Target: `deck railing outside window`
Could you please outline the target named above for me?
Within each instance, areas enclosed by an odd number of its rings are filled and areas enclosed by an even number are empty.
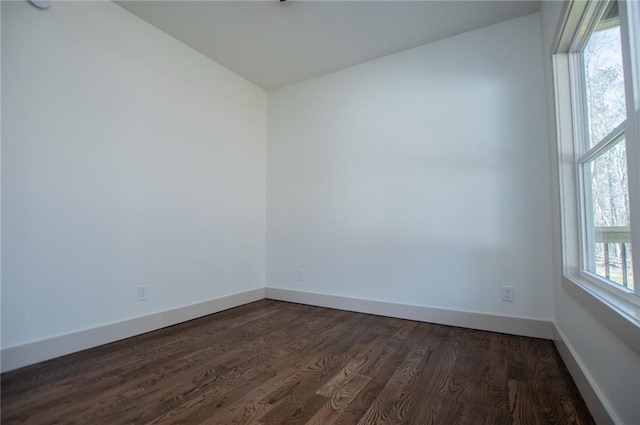
[[[629,227],[619,226],[615,227],[595,227],[595,233],[596,251],[595,255],[596,261],[596,274],[606,278],[625,287],[633,286],[633,271],[631,267],[631,235]]]

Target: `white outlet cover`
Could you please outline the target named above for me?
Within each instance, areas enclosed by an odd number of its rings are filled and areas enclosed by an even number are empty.
[[[508,302],[513,302],[514,300],[514,288],[511,286],[502,286],[502,300]]]
[[[146,301],[148,298],[148,286],[139,286],[137,289],[137,299],[139,302],[142,301]]]
[[[302,282],[306,280],[306,273],[304,269],[298,269],[298,281]]]

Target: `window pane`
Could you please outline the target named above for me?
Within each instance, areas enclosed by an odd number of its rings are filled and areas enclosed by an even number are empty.
[[[586,203],[588,270],[617,284],[633,288],[633,271],[631,255],[630,222],[626,154],[627,153],[623,136],[615,145],[593,160],[584,164]]]
[[[624,82],[621,41],[617,2],[612,2],[607,9],[589,39],[583,51],[583,56],[587,101],[589,139],[589,148],[596,144],[626,119]]]

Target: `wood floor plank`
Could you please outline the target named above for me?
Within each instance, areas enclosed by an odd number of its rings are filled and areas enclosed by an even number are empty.
[[[494,425],[575,424],[590,425],[594,422],[551,341],[465,329],[268,300],[265,300],[0,375],[1,424],[207,424],[318,425],[391,424]]]
[[[51,382],[57,384],[63,381],[75,386],[76,381],[66,381],[70,379],[85,379],[104,370],[112,371],[115,364],[121,366],[125,360],[133,357],[137,358],[150,350],[166,346],[179,344],[193,336],[218,335],[223,331],[242,326],[247,323],[276,313],[281,310],[273,308],[276,304],[270,300],[262,300],[195,320],[189,321],[176,325],[79,352],[71,356],[66,356],[34,365],[29,367],[29,373],[27,377],[14,374],[2,374],[2,387],[9,393],[17,396],[26,391],[33,392],[34,388],[32,381],[37,381],[37,387],[40,388]]]
[[[308,328],[307,333],[315,336],[304,341],[306,342],[293,347],[284,344],[285,340],[270,349],[266,346],[261,348],[260,353],[274,352],[273,356],[266,358],[270,361],[264,364],[265,368],[254,368],[253,373],[244,373],[240,370],[230,374],[227,379],[223,379],[216,387],[199,394],[196,399],[191,397],[178,406],[165,413],[150,423],[165,423],[168,418],[172,418],[173,422],[179,421],[183,423],[198,423],[206,419],[210,410],[218,410],[242,397],[246,392],[244,388],[259,384],[277,372],[278,368],[291,361],[290,354],[296,349],[298,355],[305,346],[314,342],[318,339],[324,339],[320,335],[333,333],[337,339],[341,333],[345,331],[348,324],[337,320],[324,328],[323,334],[312,334]],[[279,350],[275,347],[284,345],[290,348],[286,351]],[[290,332],[288,337],[296,337],[295,332]],[[293,328],[300,332],[300,328],[294,324]],[[292,379],[295,384],[299,383],[300,379]],[[286,382],[281,384],[280,389],[286,386]],[[361,321],[367,318],[363,315]],[[322,330],[321,326],[318,330]]]
[[[282,385],[298,372],[301,367],[296,361],[292,367],[281,370],[280,372],[252,390],[248,394],[225,407],[214,417],[202,421],[201,424],[206,425],[215,425],[219,423],[243,425],[252,424],[257,422],[258,418],[263,417],[272,406],[266,396]]]
[[[489,347],[489,366],[487,374],[488,383],[487,384],[487,413],[484,421],[485,425],[491,425],[495,424],[504,425],[511,425],[512,421],[511,416],[509,400],[508,381],[506,351],[503,334],[491,333]]]
[[[368,410],[359,421],[357,425],[363,425],[375,423],[396,424],[406,423],[409,419],[407,413],[415,399],[415,392],[418,378],[422,372],[430,354],[424,349],[414,349],[408,356],[388,382],[385,388],[379,395]]]
[[[446,420],[451,422],[453,417],[449,410],[452,405],[463,405],[457,401],[459,387],[452,385],[455,361],[458,355],[454,344],[456,328],[446,327],[426,327],[429,331],[427,338],[423,338],[425,346],[430,356],[416,384],[416,393],[426,393],[432,395],[420,403],[413,404],[408,423],[413,424],[433,424],[442,423]],[[462,415],[461,411],[456,414]]]
[[[315,364],[323,372],[319,375],[308,375],[295,380],[295,384],[290,386],[283,385],[284,392],[279,390],[271,394],[271,398],[275,397],[280,399],[275,408],[260,419],[259,423],[266,425],[273,424],[286,423],[288,417],[294,414],[299,409],[302,402],[318,391],[322,387],[334,376],[348,364],[361,348],[363,341],[370,340],[371,331],[365,331],[376,320],[372,316],[362,315],[353,323],[348,332],[341,332],[328,344],[321,349],[327,354],[320,363]],[[349,338],[344,338],[343,335],[349,335]]]
[[[72,374],[53,381],[50,378],[53,373],[45,374],[41,384],[30,390],[29,402],[37,400],[41,395],[53,405],[61,402],[53,397],[56,393],[63,398],[83,393],[82,388],[89,386],[96,389],[117,386],[123,381],[130,381],[132,374],[148,375],[147,368],[149,364],[153,364],[156,371],[163,361],[168,361],[186,355],[194,359],[202,354],[210,356],[227,348],[234,348],[235,341],[228,339],[238,337],[233,330],[235,320],[245,324],[245,317],[233,318],[233,322],[225,321],[224,316],[220,324],[214,322],[211,327],[205,319],[200,326],[190,323],[177,325],[176,333],[172,338],[149,337],[153,332],[139,336],[144,342],[138,343],[136,338],[117,342],[104,347],[102,355],[98,353],[84,360],[80,358],[77,363],[62,368],[54,363],[52,369],[59,374],[64,370],[68,371],[73,370]],[[3,375],[2,386],[6,392],[18,396],[29,386],[13,389],[10,375],[7,383]],[[134,348],[125,345],[120,356],[112,346],[120,346],[130,340]],[[210,344],[212,327],[216,338],[224,343]],[[261,326],[265,323],[264,314],[253,316],[253,320],[261,319]],[[162,334],[167,331],[164,329],[156,332]],[[82,352],[77,355],[81,357],[87,354]],[[64,364],[66,358],[75,355],[61,358]],[[6,416],[10,416],[10,412],[3,412]],[[14,407],[22,408],[17,402]],[[287,310],[282,310],[280,314],[285,314]],[[290,318],[296,317],[293,313]]]
[[[226,361],[221,372],[213,375],[215,386],[208,388],[207,382],[201,383],[199,375],[193,375],[193,371],[181,371],[182,375],[175,377],[170,381],[164,381],[162,390],[162,400],[167,400],[140,418],[151,423],[165,423],[169,417],[173,421],[184,420],[186,424],[205,419],[208,409],[221,407],[232,402],[246,393],[245,387],[259,385],[276,374],[285,361],[291,363],[295,347],[284,343],[302,333],[308,333],[312,327],[322,330],[322,318],[314,315],[304,315],[305,323],[294,321],[289,323],[293,329],[281,332],[276,337],[260,339],[260,346],[250,345],[239,350],[234,350],[216,358],[214,362]],[[134,410],[141,404],[153,404],[154,400],[138,399],[133,400]],[[186,380],[180,378],[186,372],[191,378]],[[278,348],[283,346],[288,347],[287,351]],[[305,345],[299,343],[298,348]],[[158,416],[152,422],[153,416]]]
[[[331,397],[335,391],[342,387],[345,383],[355,372],[357,370],[365,364],[368,358],[364,353],[359,353],[349,360],[349,361],[344,368],[343,368],[315,393],[327,397]]]
[[[191,378],[187,385],[195,392],[205,389],[217,381],[222,372],[227,373],[232,370],[231,365],[223,368],[225,360],[234,359],[241,350],[255,352],[255,335],[261,335],[263,340],[280,331],[285,323],[290,323],[295,316],[282,313],[278,318],[271,321],[261,320],[259,324],[254,324],[249,332],[227,335],[227,341],[209,348],[194,344],[164,353],[149,353],[149,361],[138,365],[115,374],[112,379],[102,380],[92,386],[99,394],[83,392],[79,388],[61,397],[73,396],[76,411],[62,411],[56,408],[60,403],[60,397],[48,400],[43,406],[49,420],[58,419],[54,414],[67,415],[86,410],[90,406],[97,417],[109,418],[113,412],[121,416],[125,410],[123,404],[126,398],[135,398],[139,394],[147,393],[156,384],[166,385],[176,381],[176,373],[178,380],[184,380],[191,375],[191,369],[196,364],[205,375],[203,379]],[[39,421],[37,411],[30,420]],[[11,418],[12,411],[8,411],[6,417]],[[282,341],[286,339],[288,335],[282,335]],[[175,391],[175,387],[168,390]],[[159,396],[163,396],[161,389]],[[114,404],[112,400],[119,401]]]

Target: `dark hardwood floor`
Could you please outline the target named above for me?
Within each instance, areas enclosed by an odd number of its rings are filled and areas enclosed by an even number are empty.
[[[185,323],[3,374],[1,378],[1,418],[3,424],[281,424],[590,424],[594,423],[551,341],[507,335],[264,300]]]

